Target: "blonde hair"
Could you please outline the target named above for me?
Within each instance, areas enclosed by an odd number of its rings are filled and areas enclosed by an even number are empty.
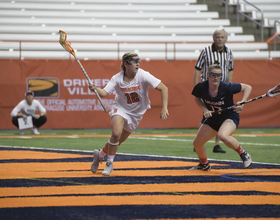
[[[221,70],[222,73],[222,68],[220,65],[216,64],[213,64],[209,66],[208,69],[208,73],[210,73],[213,69],[217,69]]]
[[[126,69],[124,64],[126,63],[130,64],[130,62],[133,58],[134,57],[138,56],[138,54],[131,52],[127,52],[129,53],[125,53],[122,58],[121,68],[124,72]]]

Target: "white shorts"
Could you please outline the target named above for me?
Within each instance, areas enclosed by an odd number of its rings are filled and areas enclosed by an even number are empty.
[[[120,115],[125,121],[124,126],[124,130],[125,130],[131,133],[136,129],[142,119],[145,112],[144,112],[140,114],[128,113],[122,109],[112,108],[112,109],[109,114],[112,117],[116,115]]]

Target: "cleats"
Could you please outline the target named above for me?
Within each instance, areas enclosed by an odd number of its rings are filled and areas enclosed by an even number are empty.
[[[219,145],[215,145],[213,148],[213,152],[216,153],[226,153],[226,151],[222,149]]]
[[[191,168],[188,170],[195,170],[210,171],[211,169],[211,165],[210,167],[209,161],[207,164],[203,164],[199,163],[198,165]]]
[[[99,150],[94,150],[93,154],[94,158],[92,163],[91,166],[91,171],[94,173],[96,173],[98,169],[99,165],[99,163],[103,162],[101,161],[103,160],[99,158]]]
[[[25,130],[21,129],[23,130],[19,130],[20,135],[24,135],[25,134]]]
[[[102,173],[102,175],[107,176],[109,176],[113,170],[113,162],[111,161],[107,161],[106,166]]]
[[[102,163],[103,158],[99,158],[99,150],[94,150],[93,154],[94,158],[92,163],[91,166],[91,170],[94,174],[95,173],[97,172],[99,167],[99,163]],[[111,161],[107,161],[105,169],[103,170],[102,175],[106,176],[110,176],[110,175],[113,170],[113,162]]]
[[[240,156],[243,162],[244,167],[247,168],[252,164],[252,160],[250,154],[245,151],[240,155]]]

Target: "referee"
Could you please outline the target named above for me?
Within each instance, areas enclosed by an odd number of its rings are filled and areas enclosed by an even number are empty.
[[[194,86],[201,81],[207,80],[208,67],[213,64],[219,64],[222,68],[222,81],[231,82],[233,81],[233,66],[234,64],[232,50],[225,46],[228,36],[227,32],[223,29],[216,29],[213,35],[213,44],[204,48],[201,52],[199,56],[195,66],[194,77]],[[219,140],[216,135],[215,145],[213,149],[213,153],[226,153],[226,151],[222,149],[219,145]]]

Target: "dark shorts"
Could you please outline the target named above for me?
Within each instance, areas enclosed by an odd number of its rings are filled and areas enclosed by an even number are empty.
[[[33,125],[37,128],[41,127],[42,125],[46,123],[47,119],[47,117],[46,116],[42,116],[38,119],[35,119],[33,116],[32,119]],[[15,126],[19,128],[18,122],[18,118],[19,118],[21,117],[16,117],[18,116],[12,118],[12,122]]]
[[[221,118],[212,117],[207,119],[203,118],[202,122],[200,123],[209,125],[209,126],[213,129],[217,131],[218,131],[225,120],[230,119],[235,123],[236,127],[237,130],[239,123],[240,119],[239,116],[233,115],[229,115],[229,116]]]

